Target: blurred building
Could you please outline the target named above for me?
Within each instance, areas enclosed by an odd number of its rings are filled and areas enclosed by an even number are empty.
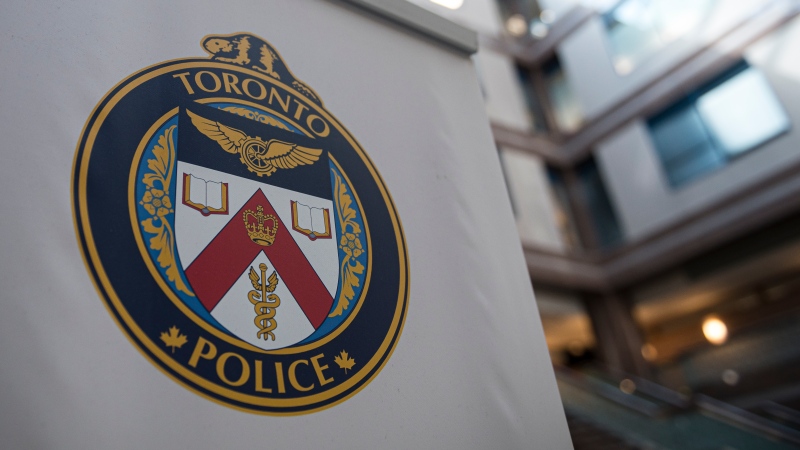
[[[800,444],[800,233],[800,1],[785,0],[411,0],[418,4],[481,32],[481,49],[475,58],[548,343],[578,447],[582,432],[599,427],[618,437],[617,444],[675,448],[769,448],[751,436],[767,436],[772,446]],[[712,439],[727,434],[737,445]]]

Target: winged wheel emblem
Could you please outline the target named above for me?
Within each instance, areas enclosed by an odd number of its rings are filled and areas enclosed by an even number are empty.
[[[191,111],[186,110],[194,126],[206,136],[218,143],[224,151],[233,154],[239,153],[241,162],[247,166],[248,170],[255,173],[259,176],[265,175],[270,176],[279,169],[289,169],[304,165],[310,165],[317,161],[322,153],[322,149],[314,149],[275,139],[265,141],[258,137],[252,137],[239,130],[199,116]]]

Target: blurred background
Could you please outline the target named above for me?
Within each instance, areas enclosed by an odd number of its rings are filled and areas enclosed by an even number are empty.
[[[657,448],[692,449],[800,448],[800,130],[800,2],[791,0],[409,0],[418,5],[480,32],[480,51],[474,56],[561,394],[576,449]]]

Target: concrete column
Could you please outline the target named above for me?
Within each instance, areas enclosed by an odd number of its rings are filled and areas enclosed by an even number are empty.
[[[642,334],[634,320],[631,307],[624,295],[618,292],[599,294],[584,295],[588,313],[593,325],[597,341],[599,358],[611,369],[647,378],[651,376],[651,368],[642,355],[641,350],[643,343]]]

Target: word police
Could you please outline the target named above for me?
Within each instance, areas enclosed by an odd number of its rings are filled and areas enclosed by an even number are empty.
[[[202,337],[199,337],[189,361],[189,365],[196,369],[201,364],[201,360],[215,361],[216,374],[221,381],[231,386],[238,387],[251,383],[256,392],[271,394],[275,392],[282,394],[287,392],[287,379],[290,387],[297,391],[304,392],[310,391],[317,386],[316,382],[308,382],[304,385],[298,380],[298,371],[302,370],[308,372],[300,378],[307,379],[312,370],[321,387],[334,381],[334,378],[326,377],[325,371],[329,369],[329,365],[323,365],[319,362],[324,356],[323,352],[308,359],[298,359],[292,362],[285,369],[282,362],[274,362],[274,373],[265,374],[265,369],[261,360],[249,361],[238,353],[230,352],[219,354],[215,345]],[[275,383],[266,382],[264,378],[268,378]],[[266,371],[273,372],[271,367]],[[238,376],[229,375],[235,372]]]

